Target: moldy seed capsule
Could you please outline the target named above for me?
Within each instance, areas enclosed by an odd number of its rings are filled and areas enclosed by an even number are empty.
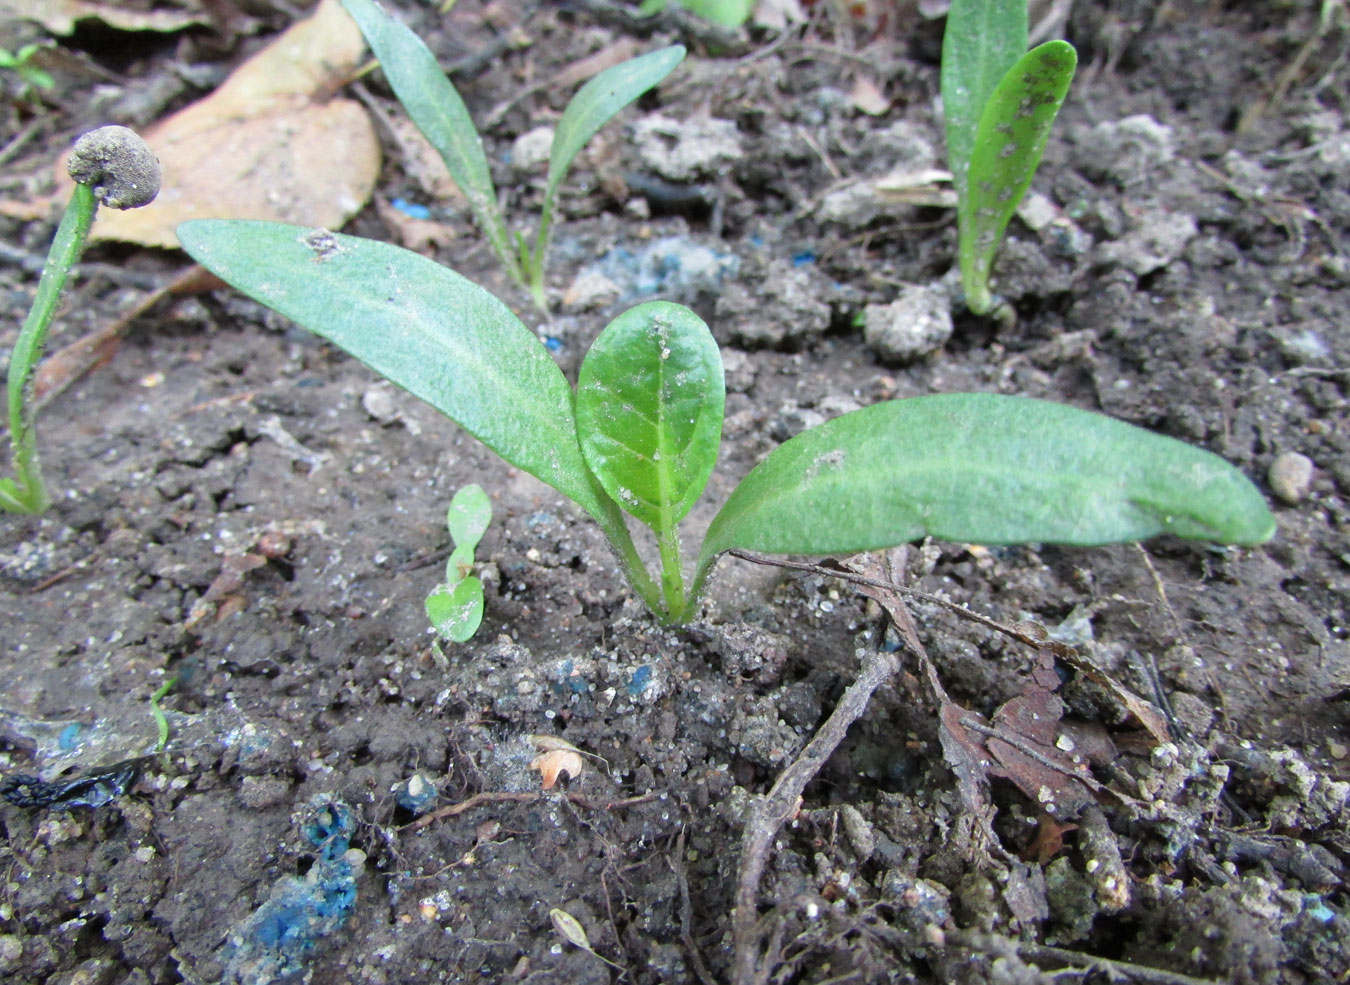
[[[74,181],[91,187],[96,197],[105,205],[119,209],[137,208],[149,204],[157,195],[160,187],[161,171],[159,161],[141,137],[128,128],[120,126],[105,126],[89,132],[78,139],[70,155],[67,166],[68,173]]]

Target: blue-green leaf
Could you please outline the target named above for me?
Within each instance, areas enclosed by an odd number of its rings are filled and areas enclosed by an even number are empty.
[[[522,276],[511,241],[501,215],[486,153],[465,103],[426,45],[405,25],[384,13],[373,0],[342,0],[343,5],[362,31],[395,94],[417,128],[439,152],[490,244],[513,278],[520,282]]]
[[[840,554],[887,547],[924,537],[987,544],[1042,542],[1087,545],[1134,541],[1162,534],[1234,544],[1258,544],[1272,537],[1276,524],[1260,492],[1243,474],[1213,453],[1099,414],[1044,401],[991,394],[951,394],[890,401],[849,413],[794,437],[764,459],[737,488],[710,526],[700,561],[701,570],[720,552],[733,548],[782,553]]]
[[[472,638],[481,624],[484,607],[484,596],[482,582],[476,577],[468,577],[453,585],[442,586],[428,596],[425,602],[425,611],[432,626],[442,638],[455,642],[465,642]]]
[[[554,487],[605,523],[614,506],[594,484],[580,450],[570,387],[540,340],[499,300],[474,283],[422,256],[386,243],[283,224],[253,221],[195,220],[178,226],[179,240],[190,255],[218,277],[342,348],[401,387],[432,405],[508,461]]]
[[[474,483],[462,487],[451,500],[447,512],[447,526],[456,551],[464,551],[470,559],[491,521],[492,509],[490,498],[480,485]]]
[[[578,426],[587,463],[608,494],[630,513],[657,531],[670,531],[700,496],[715,462],[720,441],[725,399],[722,363],[717,345],[704,321],[686,307],[657,300],[634,307],[613,320],[597,338],[580,368],[576,400]]]

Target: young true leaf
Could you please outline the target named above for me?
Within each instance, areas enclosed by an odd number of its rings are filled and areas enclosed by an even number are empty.
[[[484,596],[482,583],[478,577],[469,576],[453,584],[442,585],[425,599],[425,611],[428,619],[438,635],[453,642],[462,643],[472,638],[481,624],[484,607]]]
[[[516,281],[521,280],[521,272],[497,202],[497,195],[484,149],[466,105],[425,44],[408,27],[383,12],[373,0],[342,0],[344,7],[355,21],[382,67],[385,77],[414,124],[440,154],[494,251]]]
[[[1043,401],[990,394],[950,394],[891,401],[846,414],[785,442],[746,477],[713,521],[703,548],[700,567],[728,548],[811,554],[848,553],[894,545],[922,537],[987,544],[1038,542],[1086,545],[1139,540],[1163,533],[1235,544],[1257,544],[1274,534],[1274,521],[1260,493],[1240,472],[1212,453],[1098,414]]]
[[[725,394],[720,352],[706,324],[686,307],[658,300],[634,307],[613,320],[595,341],[580,367],[576,401],[578,426],[587,463],[607,493],[627,511],[657,531],[672,530],[701,494],[716,460],[721,434]]]
[[[470,559],[491,521],[492,515],[491,500],[479,484],[469,484],[460,489],[452,499],[447,511],[447,526],[456,552],[466,552]]]
[[[1076,69],[1076,50],[1065,41],[1049,41],[1024,54],[1005,75],[991,94],[980,117],[968,170],[966,194],[959,196],[960,261],[969,307],[978,314],[990,310],[993,304],[987,287],[995,252],[1011,217],[1028,188],[1039,163],[1053,123],[1064,100]]]
[[[951,0],[943,41],[940,80],[949,163],[958,197],[964,200],[968,167],[976,142],[976,132],[986,103],[1001,79],[1026,51],[1028,32],[1027,3],[1023,0]]]

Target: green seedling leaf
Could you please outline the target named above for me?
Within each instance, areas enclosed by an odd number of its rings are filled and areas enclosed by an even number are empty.
[[[425,603],[426,615],[438,635],[447,640],[459,643],[465,642],[472,638],[481,624],[484,606],[483,586],[479,578],[471,576],[463,579],[456,584],[442,586],[428,596]]]
[[[1276,525],[1259,491],[1242,473],[1212,453],[1098,414],[1043,401],[990,394],[950,394],[890,401],[847,414],[786,441],[748,475],[712,522],[700,560],[700,570],[721,551],[736,548],[775,553],[842,554],[891,546],[924,537],[987,544],[1042,542],[1083,545],[1136,541],[1160,534],[1238,544],[1257,544],[1272,537]]]
[[[452,499],[447,511],[447,526],[455,548],[454,554],[466,553],[468,561],[472,561],[473,553],[491,521],[492,515],[491,500],[479,484],[470,484],[461,488]]]
[[[1043,153],[1053,123],[1066,96],[1076,68],[1076,51],[1069,43],[1055,39],[1025,53],[999,82],[981,114],[969,166],[967,191],[959,197],[960,261],[969,307],[979,315],[993,307],[987,285],[995,253],[1011,217],[1030,184]]]
[[[549,168],[539,231],[530,261],[531,279],[542,290],[541,278],[549,242],[557,190],[576,156],[594,134],[620,111],[663,80],[684,58],[686,49],[680,45],[674,45],[631,59],[600,72],[581,87],[566,107],[556,127],[551,147]]]
[[[680,4],[697,16],[725,27],[734,28],[739,27],[746,23],[753,11],[754,0],[679,0]]]
[[[951,0],[944,32],[940,79],[949,163],[958,197],[964,201],[966,194],[966,175],[977,140],[976,133],[985,106],[999,82],[1026,51],[1028,34],[1027,0]]]
[[[466,105],[425,44],[405,25],[384,13],[373,0],[342,0],[343,6],[355,20],[379,62],[390,85],[412,121],[442,157],[496,254],[515,280],[523,280],[509,234],[502,219],[486,154]]]
[[[701,494],[715,462],[720,441],[725,397],[722,363],[717,344],[705,323],[688,308],[662,300],[636,306],[614,319],[597,338],[580,367],[576,400],[578,427],[586,460],[602,487],[622,508],[658,532],[671,531]]]
[[[544,346],[503,303],[472,282],[420,255],[380,242],[284,224],[255,221],[196,220],[177,227],[185,251],[218,277],[337,345],[401,387],[432,405],[507,460],[563,493],[600,520],[614,508],[594,486],[578,445],[571,389]]]

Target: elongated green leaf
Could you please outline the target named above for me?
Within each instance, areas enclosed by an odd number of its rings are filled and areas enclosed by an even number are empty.
[[[629,60],[601,71],[581,87],[566,107],[555,129],[539,230],[530,264],[530,279],[537,301],[542,295],[542,275],[550,238],[557,190],[576,156],[595,133],[621,110],[664,79],[684,59],[685,47],[674,45]]]
[[[566,495],[605,524],[615,509],[593,483],[578,444],[570,387],[542,343],[495,297],[463,277],[415,253],[379,242],[273,222],[200,220],[178,226],[179,240],[190,255],[218,277],[332,342],[446,415],[507,460]]]
[[[746,23],[753,12],[754,0],[678,0],[682,5],[696,15],[717,24],[731,28],[739,27]]]
[[[498,257],[517,282],[522,277],[512,244],[501,216],[487,158],[468,109],[426,45],[405,25],[384,13],[373,0],[342,0],[343,5],[359,26],[395,94],[415,125],[438,151]]]
[[[959,198],[965,199],[967,170],[976,142],[976,131],[985,105],[1000,80],[1026,51],[1028,34],[1026,0],[951,0],[944,33],[940,80],[950,170]]]
[[[994,257],[1008,223],[1031,182],[1042,155],[1054,121],[1065,98],[1076,68],[1076,50],[1065,41],[1049,41],[1024,54],[1000,81],[981,114],[968,176],[967,194],[959,199],[958,212],[961,268],[969,306],[977,313],[984,313],[993,305],[987,288]]]
[[[546,197],[551,200],[575,157],[594,134],[621,110],[664,79],[684,59],[685,49],[682,45],[673,45],[629,60],[601,71],[581,87],[565,109],[556,127],[551,148]]]
[[[462,487],[451,500],[447,512],[447,526],[456,552],[465,552],[470,559],[491,521],[492,514],[491,500],[481,486],[475,483]]]
[[[727,548],[806,554],[848,553],[890,546],[930,535],[945,540],[991,544],[1038,542],[1089,545],[1140,540],[1163,533],[1227,543],[1256,544],[1273,536],[1275,522],[1258,490],[1243,474],[1212,453],[1098,414],[1044,401],[989,394],[952,394],[891,401],[846,414],[787,441],[750,472],[712,522],[699,567]]]
[[[425,610],[428,618],[436,632],[445,639],[455,642],[465,642],[472,638],[481,624],[484,607],[484,596],[482,582],[476,577],[468,577],[453,585],[442,586],[430,594],[425,601]]]
[[[686,307],[657,300],[632,308],[612,321],[596,339],[580,368],[576,399],[577,417],[584,457],[602,486],[624,509],[657,531],[671,531],[701,494],[717,457],[724,411],[725,391],[720,351],[704,321]]]

